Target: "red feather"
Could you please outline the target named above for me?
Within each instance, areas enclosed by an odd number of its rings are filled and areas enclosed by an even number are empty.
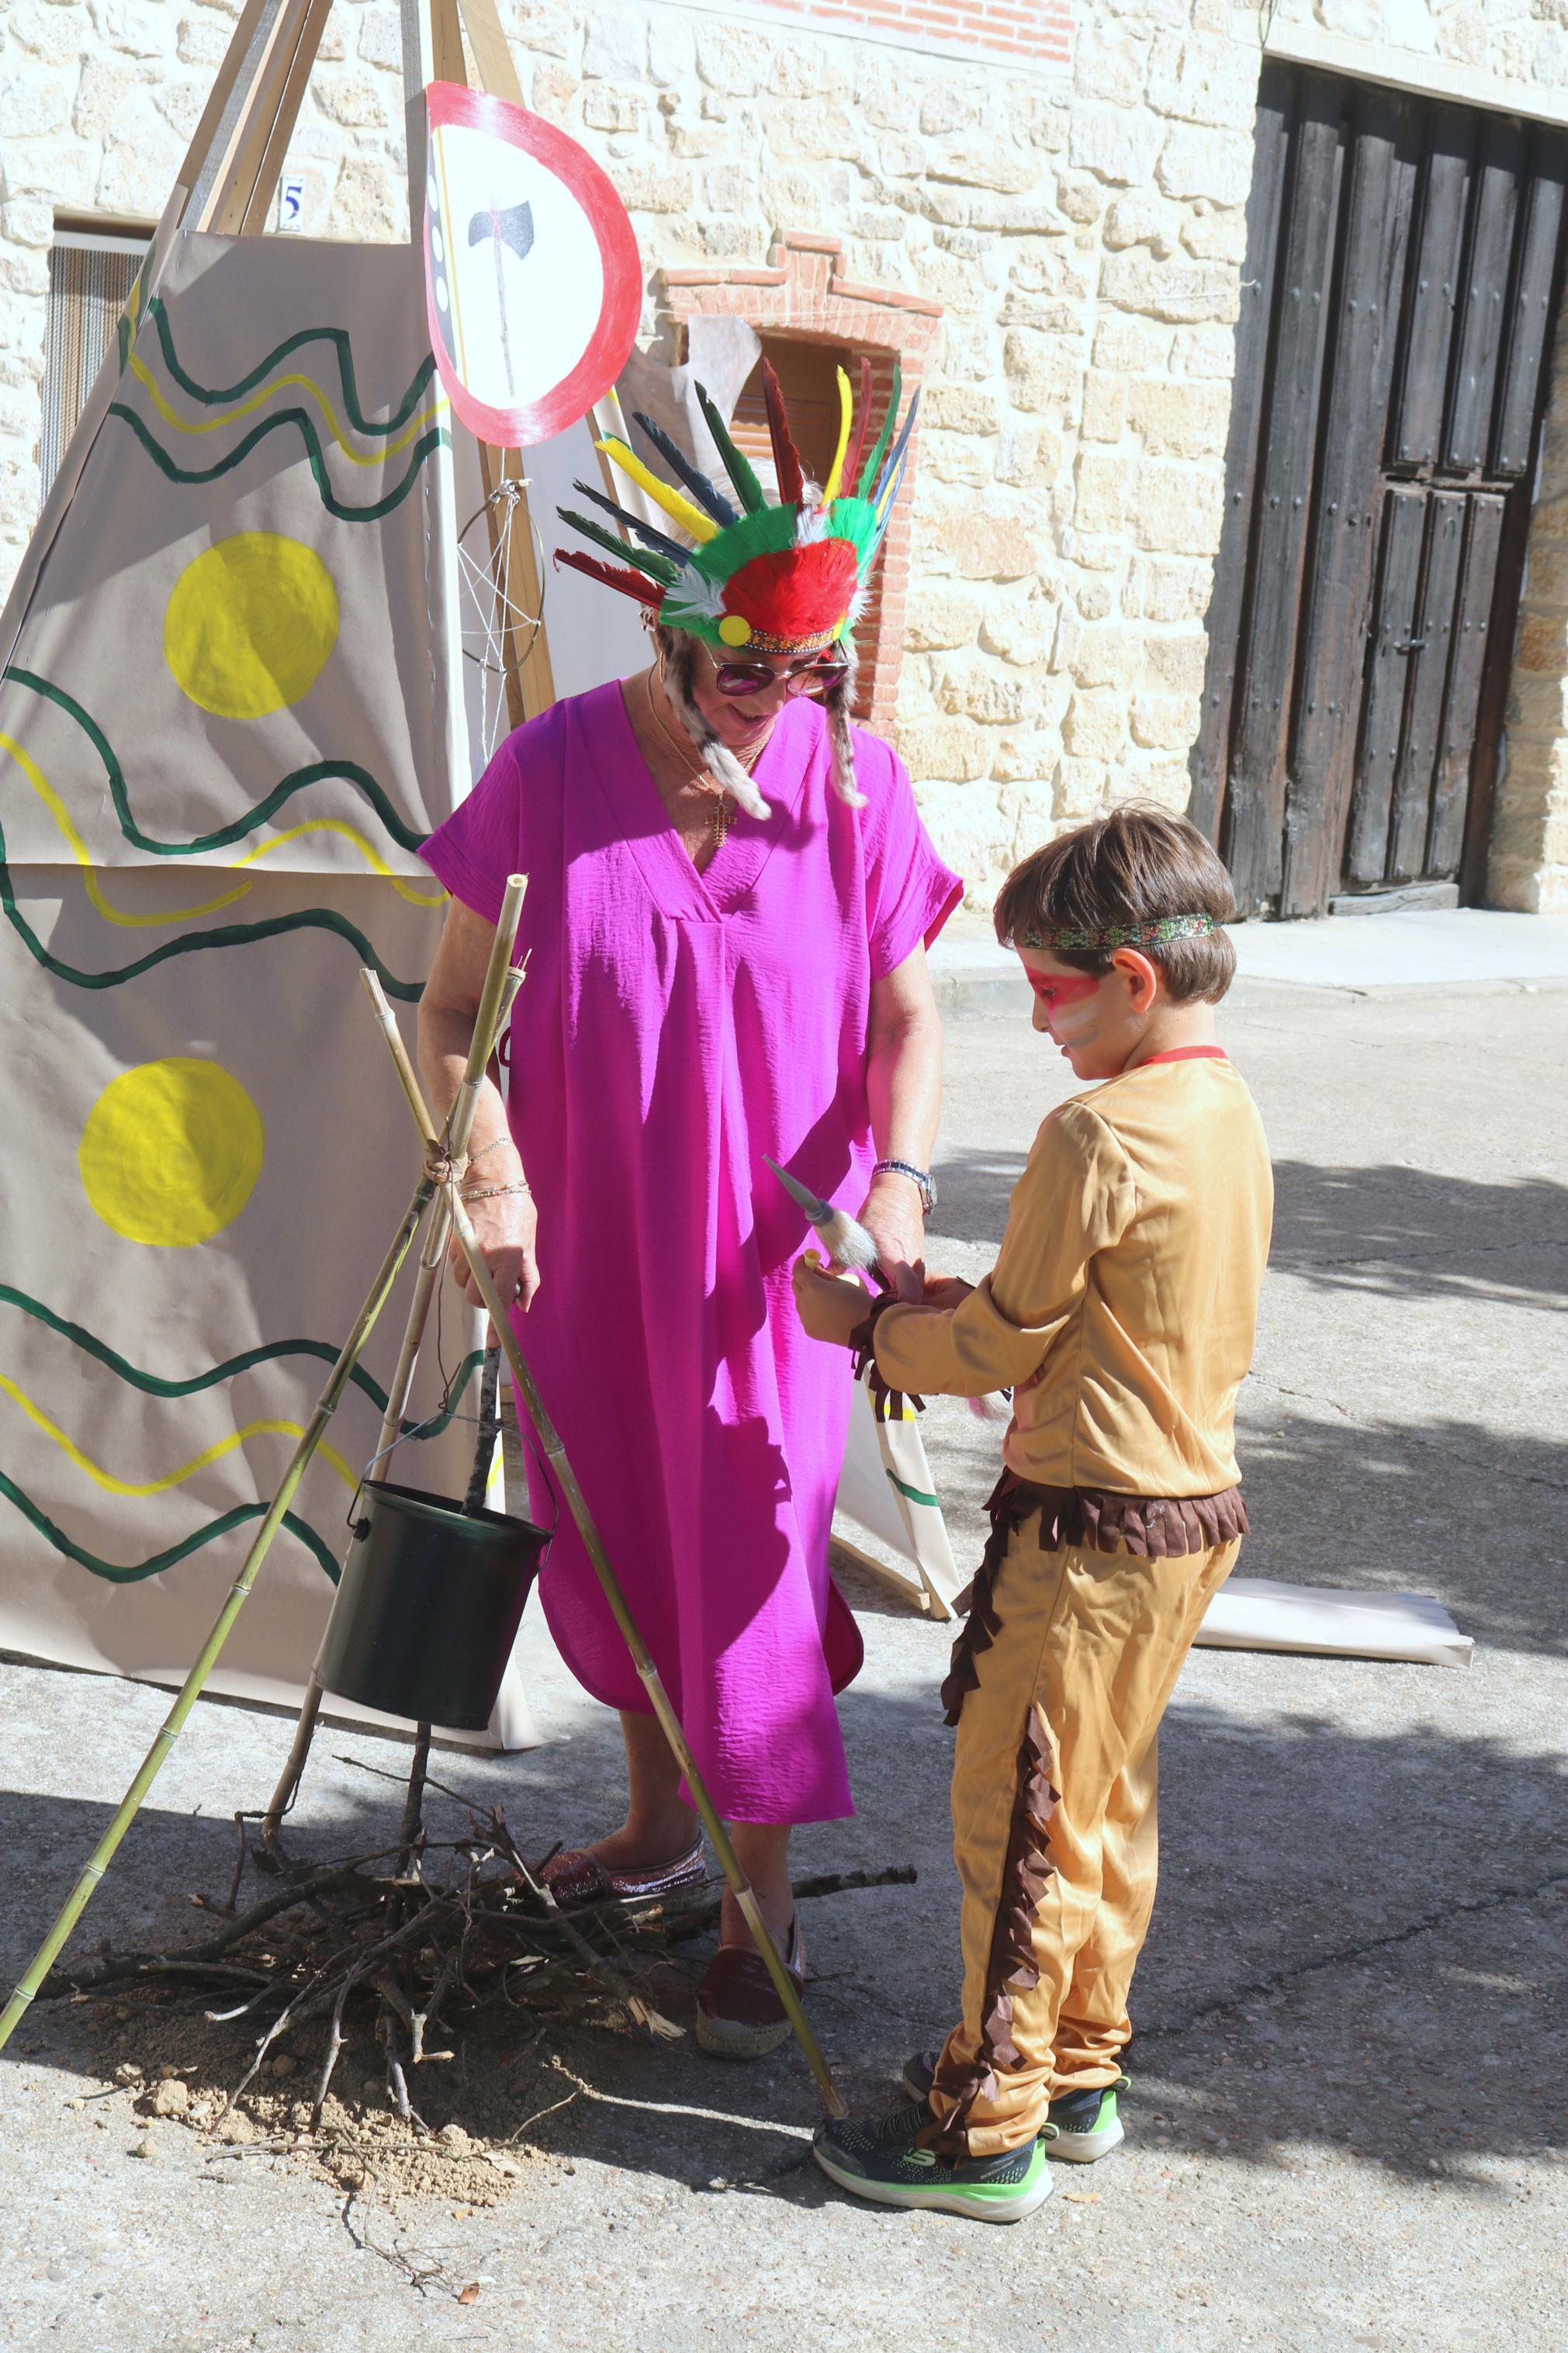
[[[647,576],[628,567],[618,567],[581,553],[558,549],[553,552],[556,566],[565,564],[605,586],[635,597],[645,605],[657,608],[662,604],[665,591]]]
[[[799,503],[803,494],[805,476],[802,462],[791,435],[784,406],[782,391],[771,362],[764,356],[762,362],[764,398],[782,503]]]
[[[859,393],[852,440],[840,477],[840,495],[853,495],[858,477],[870,422],[873,384],[873,371],[870,360],[863,355],[859,362]]]
[[[760,554],[743,565],[724,586],[725,611],[742,616],[757,633],[790,645],[825,637],[847,616],[858,585],[858,566],[852,544],[834,537],[794,549]]]

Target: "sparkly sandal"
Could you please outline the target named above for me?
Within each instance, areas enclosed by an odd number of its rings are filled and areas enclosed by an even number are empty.
[[[561,1906],[609,1900],[645,1901],[655,1899],[703,1880],[706,1867],[700,1837],[687,1852],[670,1862],[633,1871],[612,1871],[588,1850],[566,1850],[551,1858],[539,1875]]]
[[[788,2018],[760,1951],[751,1945],[719,1947],[698,1989],[696,2031],[699,2046],[710,2054],[744,2061],[763,2056],[779,2047],[791,2032]],[[793,1923],[784,1963],[798,1996],[805,1989],[805,1949],[797,1921]]]

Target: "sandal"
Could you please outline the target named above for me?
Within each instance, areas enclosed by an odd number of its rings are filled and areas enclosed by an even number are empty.
[[[612,1871],[588,1850],[565,1850],[550,1859],[539,1874],[542,1884],[548,1887],[559,1905],[573,1905],[607,1900],[648,1901],[703,1880],[706,1867],[700,1837],[686,1853],[672,1862],[649,1868],[627,1871]]]
[[[751,1945],[719,1947],[698,1989],[696,2031],[699,2046],[709,2053],[739,2061],[761,2057],[778,2048],[791,2033],[789,2020],[760,1951]],[[805,1990],[805,1949],[797,1921],[793,1923],[784,1963],[797,1995]]]

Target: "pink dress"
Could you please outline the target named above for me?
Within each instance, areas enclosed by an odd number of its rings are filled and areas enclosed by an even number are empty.
[[[941,929],[963,889],[930,844],[901,765],[876,737],[857,736],[860,810],[833,794],[823,713],[805,698],[787,704],[754,774],[773,815],[741,818],[702,875],[679,842],[614,684],[558,704],[509,738],[468,800],[424,847],[426,861],[456,897],[493,923],[509,871],[530,877],[519,936],[529,964],[510,1029],[510,1123],[537,1201],[542,1288],[519,1335],[642,1632],[722,1815],[784,1824],[853,1812],[834,1699],[861,1664],[859,1634],[827,1571],[828,1535],[850,1399],[848,1358],[805,1337],[794,1312],[788,1271],[810,1230],[762,1158],[770,1154],[824,1196],[858,1209],[874,1161],[866,1082],[869,989]],[[539,1589],[554,1641],[578,1682],[606,1705],[647,1713],[647,1698],[571,1520],[564,1513]],[[535,1517],[553,1513],[533,1473]]]

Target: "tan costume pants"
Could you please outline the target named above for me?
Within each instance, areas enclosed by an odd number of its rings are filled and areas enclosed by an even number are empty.
[[[963,1883],[963,2017],[944,2048],[931,2101],[943,2142],[979,2158],[1024,2144],[1042,2128],[1049,2101],[1071,2090],[1114,2084],[1131,2031],[1126,1996],[1151,1916],[1156,1880],[1157,1727],[1208,1601],[1235,1564],[1239,1542],[1160,1560],[1074,1548],[1042,1551],[1038,1514],[1014,1531],[986,1597],[986,1636],[970,1618],[970,1676],[959,1715],[952,1799],[955,1857]]]

